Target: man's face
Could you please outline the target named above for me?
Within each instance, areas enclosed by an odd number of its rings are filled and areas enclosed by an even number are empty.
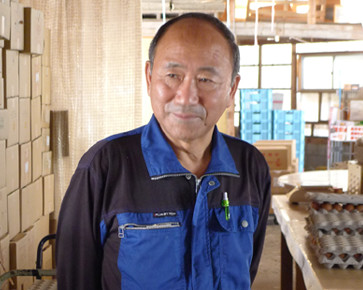
[[[214,126],[226,108],[233,104],[234,96],[239,80],[239,76],[237,76],[231,87],[232,63],[232,52],[227,42],[219,31],[210,24],[204,21],[193,19],[184,19],[172,25],[159,42],[156,49],[152,71],[149,61],[146,65],[146,76],[149,94],[154,114],[167,138],[173,143],[185,142],[190,143],[194,141],[208,140],[212,135]]]

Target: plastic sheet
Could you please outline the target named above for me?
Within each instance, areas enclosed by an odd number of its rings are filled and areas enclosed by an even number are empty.
[[[142,115],[141,105],[142,101],[141,77],[142,73],[141,54],[141,6],[140,1],[111,0],[80,0],[76,1],[58,0],[20,0],[19,2],[44,12],[45,26],[51,30],[51,59],[50,66],[52,78],[51,89],[51,110],[67,110],[69,114],[69,157],[59,157],[54,160],[55,186],[55,220],[58,215],[61,202],[69,183],[71,177],[83,153],[97,141],[109,135],[131,129],[141,125]]]

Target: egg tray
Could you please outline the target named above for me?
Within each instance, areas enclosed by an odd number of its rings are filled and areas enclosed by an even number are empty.
[[[314,234],[320,236],[323,234],[344,235],[348,235],[363,234],[363,212],[338,212],[334,211],[319,213],[310,214],[306,219],[307,224],[306,229],[311,232],[316,233]]]
[[[349,236],[341,236],[325,235],[321,237],[317,237],[309,234],[309,239],[310,245],[313,249],[318,259],[319,263],[330,269],[335,266],[344,269],[351,267],[355,269],[363,269],[363,235]]]
[[[332,204],[337,203],[346,204],[350,204],[348,203],[355,205],[363,204],[363,194],[356,195],[350,194],[325,193],[323,192],[306,192],[306,197],[310,200],[312,200],[320,203],[327,202]]]

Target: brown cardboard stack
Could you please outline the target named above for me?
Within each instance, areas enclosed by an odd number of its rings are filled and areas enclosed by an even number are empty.
[[[52,169],[52,155],[49,144],[50,135],[49,122],[44,110],[50,111],[49,107],[51,102],[50,71],[50,31],[44,28],[43,12],[23,5],[17,1],[0,1],[0,43],[2,43],[0,62],[0,264],[0,275],[11,269],[35,268],[36,246],[44,235],[49,234],[50,221],[49,216],[54,210],[54,177]],[[15,286],[6,285],[3,289],[26,289],[33,283],[33,278],[14,278]],[[49,245],[46,252],[49,253]]]
[[[270,168],[271,182],[271,194],[283,194],[287,193],[289,189],[279,185],[277,181],[279,177],[286,174],[298,172],[298,161],[296,157],[296,140],[262,140],[258,141],[254,144],[264,156]]]

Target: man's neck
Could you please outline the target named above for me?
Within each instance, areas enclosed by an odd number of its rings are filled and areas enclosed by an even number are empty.
[[[199,178],[205,173],[209,164],[211,157],[211,143],[207,144],[209,145],[203,147],[199,146],[200,147],[192,146],[185,146],[181,147],[172,145],[174,151],[181,165]]]

